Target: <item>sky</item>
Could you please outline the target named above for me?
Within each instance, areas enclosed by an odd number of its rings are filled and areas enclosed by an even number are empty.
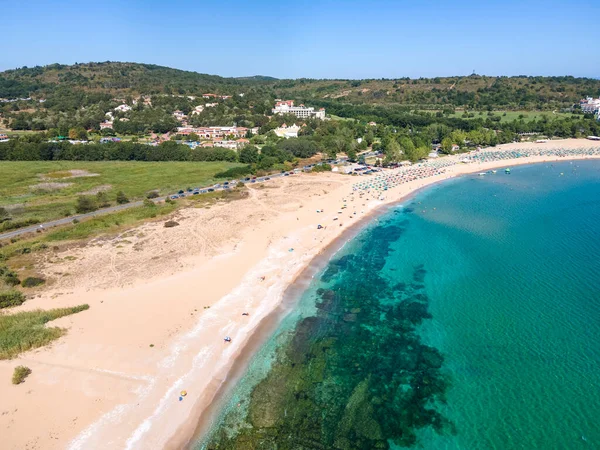
[[[402,0],[341,1],[201,0],[192,1],[122,0],[85,1],[79,0],[0,0],[2,48],[0,55],[0,70],[56,63],[69,64],[94,61],[119,61],[147,63],[224,76],[266,75],[281,78],[342,78],[346,79],[453,76],[475,73],[485,75],[568,75],[600,78],[600,0],[545,1],[531,0],[456,0],[452,1]]]

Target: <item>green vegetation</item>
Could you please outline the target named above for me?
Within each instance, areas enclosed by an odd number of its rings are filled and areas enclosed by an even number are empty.
[[[13,384],[16,385],[23,383],[28,376],[32,373],[31,369],[25,366],[17,366],[13,372],[12,381]]]
[[[24,279],[22,283],[21,282],[22,287],[29,288],[40,286],[44,284],[46,280],[42,278],[36,277],[28,277]]]
[[[332,166],[330,164],[324,163],[325,164],[315,165],[311,170],[311,172],[316,172],[314,173],[323,172],[329,172],[332,170]]]
[[[25,297],[23,293],[19,291],[15,290],[9,290],[7,291],[0,292],[0,309],[21,305],[25,301]]]
[[[104,189],[111,205],[124,203],[130,199],[142,199],[149,190],[158,189],[163,195],[175,192],[185,187],[207,185],[223,179],[215,174],[240,165],[223,162],[208,162],[204,163],[186,162],[123,162],[119,161],[97,162],[21,161],[17,162],[0,162],[0,196],[3,206],[12,219],[0,224],[1,231],[55,219],[74,214],[78,208],[80,211],[94,210],[97,205],[97,195],[94,191]],[[81,194],[87,192],[86,200],[79,200]]]
[[[74,307],[55,309],[44,311],[40,310],[21,312],[13,314],[0,314],[0,359],[11,359],[28,350],[44,346],[57,339],[66,333],[66,330],[58,327],[46,327],[47,323],[58,318],[80,312],[90,308],[87,304]]]

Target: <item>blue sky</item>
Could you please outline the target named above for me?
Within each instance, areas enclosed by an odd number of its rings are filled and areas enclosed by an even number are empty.
[[[154,0],[52,1],[0,0],[3,19],[2,34],[4,43],[0,58],[0,70],[24,66],[111,60],[149,63],[225,76],[269,75],[281,78],[381,78],[460,75],[475,73],[490,75],[568,75],[600,78],[600,0],[546,1],[529,0],[449,1],[299,1],[235,0],[158,1]]]

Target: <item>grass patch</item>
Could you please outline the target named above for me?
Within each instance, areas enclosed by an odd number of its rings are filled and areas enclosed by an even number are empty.
[[[38,223],[61,218],[74,213],[77,199],[84,192],[89,192],[101,186],[112,186],[106,194],[111,205],[117,204],[117,193],[122,192],[120,199],[139,200],[145,198],[147,193],[155,190],[161,194],[170,194],[189,187],[199,187],[209,185],[222,180],[217,174],[243,165],[237,163],[217,162],[151,162],[117,161],[87,162],[75,161],[0,161],[0,192],[1,206],[6,208],[13,220],[6,230],[16,226],[25,226],[29,220],[34,220]],[[31,186],[39,184],[42,178],[63,179],[71,175],[71,170],[87,171],[99,175],[68,178],[70,186],[56,191],[48,191],[32,190]]]
[[[46,311],[41,310],[21,312],[14,314],[0,314],[0,360],[5,359],[11,359],[28,350],[41,347],[48,344],[65,334],[67,330],[59,327],[46,327],[45,324],[61,317],[73,314],[89,309],[89,306],[87,304],[74,307],[54,309]]]
[[[249,195],[246,190],[230,189],[229,190],[214,192],[182,199],[168,203],[158,203],[151,206],[142,206],[129,209],[88,219],[81,222],[74,223],[39,234],[33,234],[28,237],[5,244],[0,250],[0,261],[6,261],[12,258],[30,254],[45,250],[56,245],[55,243],[61,241],[74,241],[91,238],[103,234],[114,234],[156,218],[164,217],[182,207],[202,207],[209,206],[219,201],[232,201],[244,198]]]
[[[27,377],[32,373],[31,369],[25,366],[17,366],[13,372],[12,381],[13,384],[16,385],[23,383]]]

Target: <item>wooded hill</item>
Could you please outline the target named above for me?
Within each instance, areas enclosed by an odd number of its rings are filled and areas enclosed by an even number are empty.
[[[209,92],[230,95],[251,91],[259,92],[266,97],[290,98],[308,103],[312,101],[321,104],[339,103],[389,105],[403,105],[412,109],[441,109],[448,107],[475,109],[551,110],[570,107],[587,95],[600,96],[600,80],[567,76],[561,77],[494,77],[477,75],[412,79],[326,80],[305,79],[283,80],[263,76],[228,78],[146,64],[111,62],[68,65],[55,64],[43,67],[21,68],[0,73],[0,98],[28,97],[43,98],[64,91],[77,91],[88,94],[107,94],[114,96],[149,94],[200,95]]]

